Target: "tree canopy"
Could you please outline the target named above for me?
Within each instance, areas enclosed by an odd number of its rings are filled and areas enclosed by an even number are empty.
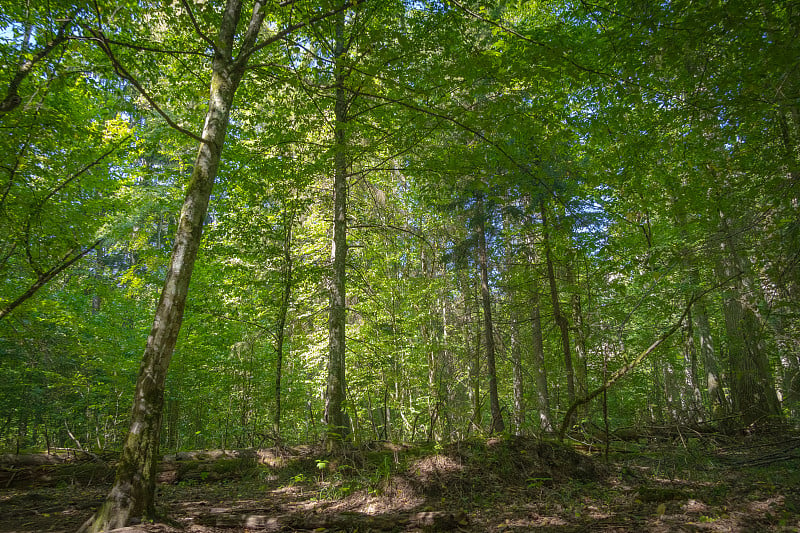
[[[471,435],[589,433],[648,425],[710,427],[727,431],[797,423],[800,404],[800,63],[796,5],[745,0],[710,2],[433,1],[231,0],[224,2],[49,2],[44,6],[14,0],[0,10],[0,447],[11,450],[59,447],[127,449],[131,472],[143,468],[134,434],[150,444],[147,453],[207,447],[252,447],[289,442],[459,440]],[[152,496],[133,505],[131,513],[152,513]]]

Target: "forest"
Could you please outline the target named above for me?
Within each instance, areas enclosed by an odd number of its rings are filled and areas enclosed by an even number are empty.
[[[743,0],[9,0],[0,11],[0,454],[0,514],[17,512],[32,483],[79,495],[76,485],[94,490],[68,519],[30,523],[16,515],[0,531],[153,531],[501,531],[506,530],[603,531],[788,531],[800,526],[800,128],[800,2]],[[203,498],[241,482],[262,489],[270,483],[303,488],[329,504],[327,519],[268,519],[266,511],[198,517],[191,529],[180,529],[178,500]],[[650,473],[632,508],[596,517],[573,503],[590,494],[613,494],[609,479],[640,476]],[[745,522],[732,522],[734,502],[704,485],[674,485],[702,469],[716,485],[739,469],[742,501],[769,493],[770,511],[742,511]],[[425,500],[376,516],[364,510],[334,511],[349,497],[402,499],[416,490]],[[522,515],[486,516],[504,498],[546,499],[563,498]],[[471,478],[493,474],[484,491]],[[654,483],[670,463],[667,486]],[[73,468],[61,479],[48,468]]]

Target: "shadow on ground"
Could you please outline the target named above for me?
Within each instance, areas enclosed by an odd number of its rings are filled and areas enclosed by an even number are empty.
[[[129,532],[336,531],[362,532],[377,531],[564,531],[798,531],[800,525],[800,439],[796,435],[745,440],[696,439],[679,443],[657,442],[618,444],[607,464],[591,446],[573,447],[526,438],[475,440],[442,446],[406,446],[375,442],[334,456],[312,446],[260,450],[188,452],[166,457],[161,466],[158,498],[163,522],[135,524],[123,530]],[[105,497],[113,477],[112,456],[48,456],[40,455],[1,457],[0,464],[0,532],[76,531]]]

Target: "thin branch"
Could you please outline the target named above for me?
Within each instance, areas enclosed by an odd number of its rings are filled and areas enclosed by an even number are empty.
[[[60,263],[47,271],[40,274],[36,282],[31,285],[23,294],[0,310],[0,320],[6,317],[13,310],[35,294],[38,290],[59,274],[82,258],[102,243],[104,239],[97,239],[92,245],[81,251],[71,258],[72,251],[68,252],[61,260]]]
[[[182,3],[190,19],[191,23],[199,37],[209,45],[215,53],[220,53],[216,43],[205,33],[203,32],[193,14],[192,9],[187,0],[181,0]]]
[[[147,92],[144,88],[122,65],[117,59],[113,53],[102,31],[96,30],[92,28],[84,27],[93,36],[95,41],[100,48],[110,60],[115,71],[124,79],[131,83],[153,108],[158,114],[162,116],[169,126],[183,134],[201,143],[207,142],[203,138],[177,124],[168,116]]]
[[[66,30],[72,22],[72,18],[69,18],[61,24],[54,39],[50,41],[32,58],[22,63],[17,72],[9,84],[5,98],[0,103],[0,119],[8,113],[18,107],[22,100],[18,93],[19,87],[24,80],[31,72],[34,66],[43,59],[56,47],[67,40]]]
[[[496,142],[492,140],[476,129],[471,127],[464,123],[437,110],[432,109],[413,104],[397,98],[373,94],[360,91],[360,95],[393,103],[424,114],[438,118],[451,123],[472,134],[495,149],[516,167],[525,174],[531,177],[541,185],[553,198],[566,208],[569,209],[565,202],[557,195],[557,193],[540,178],[531,172],[527,166],[519,162]]]
[[[473,11],[456,0],[448,0],[454,5],[472,17],[487,23],[507,33],[523,40],[527,42],[546,49],[551,52],[555,51],[551,45],[532,39],[501,23],[485,17]],[[610,74],[587,67],[578,63],[567,55],[563,54],[564,60],[568,62],[579,70],[610,79],[617,79],[610,75]]]
[[[266,39],[249,50],[243,50],[235,60],[236,66],[246,65],[250,56],[278,41],[283,39],[292,33],[297,30],[328,18],[368,0],[352,0],[339,7],[324,13],[314,16],[306,21],[293,24]]]
[[[253,321],[232,317],[214,312],[207,309],[202,309],[198,308],[197,311],[202,312],[219,319],[232,322],[240,323],[252,326],[259,330],[264,332],[271,336],[273,340],[277,340],[277,335],[268,327]]]
[[[390,224],[361,224],[357,225],[349,225],[347,229],[389,229],[407,233],[419,239],[429,247],[434,250],[433,245],[421,234],[412,230]]]
[[[629,362],[625,364],[610,376],[604,384],[582,398],[575,401],[568,409],[565,415],[559,431],[559,438],[563,440],[567,430],[571,418],[577,408],[588,403],[598,396],[606,391],[635,368],[651,353],[673,335],[681,326],[689,314],[694,304],[707,294],[715,290],[724,285],[733,278],[727,278],[714,286],[704,291],[694,294],[686,306],[679,319],[645,350]]]
[[[202,51],[193,50],[165,49],[154,46],[117,40],[104,36],[104,39],[107,44],[142,52],[150,52],[175,56],[200,56],[206,58],[210,58],[214,56]],[[77,36],[73,36],[69,39],[80,41],[94,41],[94,37]]]
[[[51,191],[38,203],[37,208],[41,208],[43,204],[72,182],[100,163],[104,159],[117,150],[120,146],[132,137],[129,135],[122,139],[108,150],[102,154],[93,161],[89,163],[65,180]]]
[[[36,204],[26,222],[24,234],[25,236],[25,251],[28,262],[33,271],[40,277],[47,274],[37,266],[31,252],[31,228],[34,217],[48,200],[78,178],[97,165],[105,158],[115,151],[125,142],[131,137],[127,136],[114,146],[90,163],[86,165],[53,189],[43,198]]]

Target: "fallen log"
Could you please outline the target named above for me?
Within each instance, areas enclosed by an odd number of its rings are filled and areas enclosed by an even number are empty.
[[[394,531],[399,528],[412,527],[420,528],[426,531],[452,531],[469,524],[467,516],[463,511],[429,511],[413,513],[392,513],[375,515],[353,512],[345,512],[332,514],[322,513],[265,514],[263,509],[249,511],[222,509],[212,509],[206,514],[198,517],[194,520],[199,525],[223,528],[257,529],[263,531],[280,531],[297,529],[302,530],[333,529],[375,531]]]

